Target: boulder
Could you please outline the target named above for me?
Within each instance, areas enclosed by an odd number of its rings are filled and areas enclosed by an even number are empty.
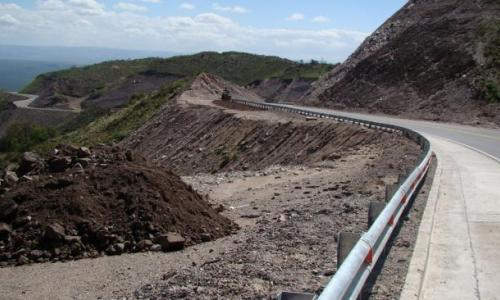
[[[151,240],[145,239],[146,240],[142,240],[137,244],[137,248],[140,250],[146,250],[153,246],[153,242]]]
[[[6,185],[12,185],[18,182],[19,180],[18,176],[17,175],[14,171],[6,171],[4,177],[4,181]]]
[[[78,158],[87,158],[91,156],[92,154],[89,148],[85,147],[81,147],[77,150],[77,154]]]
[[[49,169],[50,172],[63,172],[68,169],[71,165],[72,161],[70,157],[62,156],[64,157],[55,157],[48,161]]]
[[[89,158],[77,158],[75,161],[76,164],[80,164],[83,168],[85,168],[89,166],[92,160]]]
[[[44,239],[49,242],[58,243],[64,241],[66,237],[64,227],[59,224],[55,223],[54,224],[48,225],[45,229],[44,235]]]
[[[163,234],[156,237],[155,242],[161,245],[163,250],[166,251],[171,251],[180,250],[184,248],[185,243],[185,239],[179,234],[175,232],[168,232],[167,234]]]
[[[12,233],[12,229],[11,228],[8,224],[4,223],[0,223],[0,241],[8,241]]]
[[[22,176],[29,173],[35,173],[39,172],[43,169],[44,165],[43,159],[37,153],[33,152],[24,152],[21,157],[19,165],[19,169],[18,167],[17,172],[20,176]]]

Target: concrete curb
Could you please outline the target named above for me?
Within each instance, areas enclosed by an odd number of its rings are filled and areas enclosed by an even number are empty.
[[[430,253],[430,243],[435,221],[435,212],[436,212],[442,172],[442,167],[439,161],[439,157],[437,157],[437,166],[427,201],[424,213],[421,220],[416,243],[410,263],[405,282],[400,298],[402,300],[413,300],[420,299],[420,297],[423,281],[427,270]]]

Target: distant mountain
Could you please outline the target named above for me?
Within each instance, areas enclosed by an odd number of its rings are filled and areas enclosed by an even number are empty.
[[[168,82],[191,77],[203,73],[211,73],[240,85],[246,86],[250,84],[254,87],[266,79],[275,78],[279,82],[291,82],[295,79],[301,79],[312,82],[331,69],[331,65],[314,62],[307,64],[302,64],[290,60],[272,56],[255,55],[246,53],[232,52],[219,53],[215,52],[204,52],[193,55],[177,56],[169,58],[152,58],[132,60],[116,60],[84,67],[74,68],[40,75],[22,91],[41,95],[32,105],[44,107],[65,105],[77,99],[83,100],[82,106],[97,106],[103,108],[119,107],[127,103],[133,94],[147,93],[158,89]]]
[[[409,117],[474,124],[500,123],[500,0],[411,0],[406,5],[365,40],[362,44],[347,60],[320,79],[302,99],[303,103],[332,107],[342,109],[393,114]]]
[[[169,57],[175,54],[171,52],[129,50],[87,47],[46,47],[30,46],[0,45],[0,88],[7,90],[16,91],[30,83],[37,75],[48,72],[66,69],[72,66],[82,66],[101,62],[109,60],[126,59],[133,59],[151,57]]]

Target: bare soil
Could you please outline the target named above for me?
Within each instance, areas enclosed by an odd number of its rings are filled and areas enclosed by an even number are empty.
[[[64,151],[48,161],[48,171],[43,170],[22,178],[19,182],[0,191],[0,206],[3,210],[0,216],[0,223],[11,228],[9,233],[3,232],[0,241],[0,266],[17,265],[36,262],[57,261],[101,256],[105,253],[110,255],[149,250],[153,242],[162,235],[171,232],[179,233],[185,240],[185,245],[191,245],[227,235],[237,228],[231,221],[221,216],[199,195],[172,173],[150,165],[147,161],[132,153],[123,151],[118,148],[103,147],[93,149],[93,156],[87,160],[78,157],[75,151]],[[64,158],[68,158],[72,166],[65,163]],[[22,175],[20,167],[18,175]],[[86,164],[86,169],[80,166]]]

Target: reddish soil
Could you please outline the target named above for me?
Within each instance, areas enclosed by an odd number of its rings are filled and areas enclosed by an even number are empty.
[[[231,221],[220,215],[199,195],[172,173],[149,165],[147,161],[128,152],[122,151],[118,148],[101,147],[93,149],[91,158],[85,160],[78,158],[75,151],[63,151],[56,157],[70,157],[73,165],[63,172],[50,173],[46,169],[39,174],[21,178],[20,182],[9,188],[5,188],[0,196],[0,206],[2,210],[0,217],[0,226],[8,227],[0,238],[0,265],[6,265],[96,257],[104,253],[113,254],[153,250],[152,242],[160,240],[160,235],[172,232],[180,233],[185,240],[185,245],[190,245],[220,237],[231,233],[236,227]],[[85,168],[75,165],[85,163]],[[50,159],[46,164],[51,165]]]

